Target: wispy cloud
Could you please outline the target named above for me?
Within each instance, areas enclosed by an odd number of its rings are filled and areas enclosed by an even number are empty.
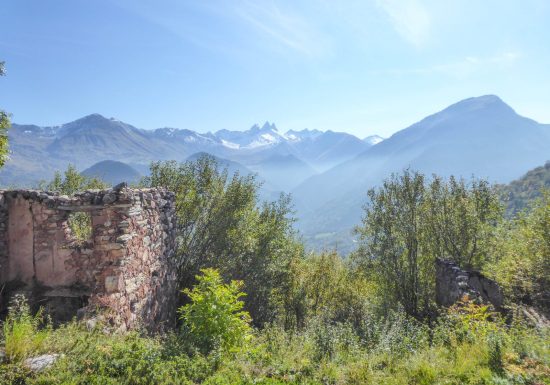
[[[164,10],[156,11],[157,6],[123,2],[121,6],[136,13],[194,45],[211,51],[229,54],[236,52],[237,56],[242,55],[243,51],[251,48],[280,53],[288,53],[312,56],[321,56],[329,51],[329,37],[316,25],[313,17],[291,3],[286,3],[273,0],[234,0],[227,2],[219,0],[201,2],[173,0],[167,0],[172,2],[172,9],[170,13]],[[205,19],[217,24],[212,28],[204,23]]]
[[[266,38],[280,48],[290,49],[296,52],[307,55],[314,56],[320,55],[324,53],[328,50],[328,38],[297,12],[287,8],[285,9],[273,2],[242,1],[235,9],[237,15],[258,33]]]
[[[424,44],[429,37],[431,26],[431,17],[426,7],[418,0],[377,0],[378,7],[381,7],[388,16],[396,31],[405,39],[416,46],[420,46]]]
[[[379,74],[404,75],[426,75],[438,73],[458,78],[464,78],[478,71],[490,68],[497,68],[511,65],[518,61],[522,56],[520,52],[516,51],[508,51],[489,56],[467,56],[457,61],[439,64],[421,68],[387,69],[372,72]]]
[[[511,51],[496,54],[496,55],[482,57],[476,56],[468,56],[461,60],[454,62],[444,64],[436,65],[430,68],[428,68],[426,73],[438,72],[460,78],[468,76],[477,71],[512,64],[518,60],[521,56],[520,52]]]

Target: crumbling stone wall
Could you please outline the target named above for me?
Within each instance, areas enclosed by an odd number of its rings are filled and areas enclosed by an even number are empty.
[[[504,301],[501,289],[496,282],[486,277],[479,272],[464,270],[451,261],[440,259],[436,259],[436,304],[443,306],[451,306],[466,295],[471,299],[484,303],[492,304],[498,310],[502,310]]]
[[[163,189],[131,189],[120,186],[109,190],[92,190],[70,197],[47,192],[28,190],[0,191],[0,288],[4,287],[3,294],[4,299],[14,292],[22,291],[49,307],[53,316],[61,319],[74,315],[79,306],[79,314],[90,313],[99,308],[106,309],[112,322],[122,330],[142,326],[154,331],[173,318],[175,290],[175,275],[172,263],[175,246],[175,211],[174,194]],[[69,215],[75,212],[88,212],[91,218],[92,236],[88,242],[77,244],[68,223]]]

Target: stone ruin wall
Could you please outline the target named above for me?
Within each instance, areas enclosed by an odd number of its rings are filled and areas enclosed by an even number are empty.
[[[122,186],[110,190],[92,190],[69,197],[46,192],[27,190],[0,191],[0,293],[4,309],[12,293],[23,292],[35,302],[45,307],[55,319],[64,320],[75,315],[92,314],[99,308],[107,310],[106,314],[114,325],[122,330],[140,327],[156,331],[173,320],[175,291],[175,273],[171,266],[175,246],[175,194],[162,189],[130,189]],[[87,242],[77,243],[68,223],[71,213],[89,212],[93,234]]]
[[[502,311],[504,303],[502,291],[496,282],[486,277],[479,272],[464,270],[451,261],[442,259],[436,259],[436,303],[441,306],[451,306],[467,295],[470,299],[481,303],[492,304],[496,310]]]

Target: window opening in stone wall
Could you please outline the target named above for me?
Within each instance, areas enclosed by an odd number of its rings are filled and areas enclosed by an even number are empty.
[[[91,243],[92,239],[92,218],[90,212],[74,212],[69,214],[68,219],[68,224],[71,231],[72,236],[76,245],[81,246],[88,243]]]

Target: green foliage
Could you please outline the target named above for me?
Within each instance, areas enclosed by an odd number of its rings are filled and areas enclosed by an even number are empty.
[[[58,192],[65,195],[71,196],[78,192],[90,189],[104,189],[109,187],[109,185],[97,178],[90,178],[80,174],[74,165],[69,165],[63,175],[58,171],[55,172],[53,180],[47,183],[42,182],[39,187],[44,190]]]
[[[143,338],[134,333],[122,336],[107,336],[98,330],[90,332],[81,330],[72,341],[72,347],[66,351],[67,357],[59,360],[54,368],[41,373],[28,381],[29,385],[63,384],[80,385],[96,384],[107,385],[165,385],[188,384],[193,383],[188,376],[200,363],[199,357],[193,362],[186,357],[165,356],[160,341],[154,338]],[[204,371],[203,375],[208,373],[208,367],[199,369]]]
[[[74,238],[79,245],[87,241],[89,241],[92,236],[93,230],[92,228],[91,217],[89,213],[81,212],[70,213],[68,220],[69,227]]]
[[[252,333],[250,343],[230,352],[215,350],[207,355],[191,353],[181,349],[189,335],[185,334],[160,337],[145,337],[135,333],[123,335],[109,335],[104,332],[101,325],[91,331],[74,322],[50,332],[38,352],[62,353],[55,365],[39,373],[31,373],[20,361],[0,363],[0,384],[50,385],[119,384],[153,385],[184,384],[391,384],[400,385],[423,384],[545,384],[550,382],[550,335],[547,329],[537,331],[516,323],[508,325],[502,322],[486,307],[466,301],[442,316],[435,327],[431,328],[401,312],[395,312],[386,318],[367,317],[365,321],[372,332],[359,334],[351,324],[326,322],[320,318],[310,321],[304,329],[288,331],[274,325]],[[38,333],[36,328],[30,335]]]
[[[366,345],[364,340],[344,325],[326,325],[320,328],[316,325],[301,332],[286,332],[282,329],[268,328],[257,336],[253,348],[238,353],[234,359],[224,360],[214,374],[205,383],[226,384],[411,384],[529,384],[546,383],[549,379],[548,357],[544,358],[536,353],[519,358],[513,346],[515,339],[514,330],[486,325],[486,329],[495,329],[497,333],[485,336],[479,335],[472,341],[454,339],[452,343],[440,342],[431,342],[426,328],[414,321],[399,317],[395,324],[387,330],[393,330],[390,344],[383,338],[371,345]],[[548,336],[539,336],[534,346],[542,353],[548,340]],[[402,340],[409,342],[396,350],[385,349]],[[455,333],[453,323],[447,323],[447,330],[441,332],[450,336]],[[533,331],[517,327],[532,337]],[[490,324],[489,320],[479,322]]]
[[[4,111],[0,109],[0,168],[4,165],[7,159],[8,155],[8,134],[7,132],[10,126],[9,115]],[[4,62],[0,62],[0,76],[5,76],[5,71]]]
[[[21,295],[16,295],[10,305],[8,315],[3,324],[2,331],[2,335],[5,353],[7,358],[10,362],[18,362],[33,354],[41,352],[44,348],[46,340],[50,336],[51,329],[48,327],[38,330],[42,323],[42,318],[40,312],[35,315],[31,314],[29,306],[25,297]]]
[[[239,281],[232,281],[228,284],[224,284],[218,271],[211,269],[203,269],[202,274],[197,276],[197,285],[191,290],[185,288],[184,292],[192,302],[180,308],[181,318],[189,329],[191,335],[197,342],[202,351],[208,352],[218,347],[227,350],[242,346],[250,336],[251,328],[249,324],[251,320],[249,314],[243,310],[244,303],[239,299],[245,295],[240,290],[244,284]]]
[[[343,261],[340,256],[333,252],[325,252],[320,254],[310,254],[306,258],[294,259],[289,266],[289,279],[279,287],[280,298],[284,298],[284,314],[282,318],[283,323],[287,329],[295,327],[304,328],[309,320],[321,317],[332,322],[350,322],[356,326],[370,313],[376,289],[373,281],[368,281],[364,275],[347,261]]]
[[[181,288],[191,288],[200,269],[211,267],[218,269],[225,280],[235,279],[244,281],[245,303],[256,324],[260,325],[274,318],[282,301],[275,294],[279,285],[287,279],[289,262],[302,254],[304,248],[296,240],[292,224],[290,198],[284,195],[276,202],[260,203],[258,197],[258,184],[253,176],[228,175],[227,170],[221,168],[213,157],[203,156],[196,161],[183,163],[169,162],[152,163],[151,175],[144,183],[149,186],[164,186],[176,193],[178,247],[176,263]]]
[[[365,215],[362,228],[357,229],[362,241],[362,246],[357,254],[357,258],[368,271],[373,271],[382,289],[388,296],[388,302],[402,305],[408,314],[419,315],[421,309],[426,309],[432,296],[433,289],[431,269],[434,263],[425,240],[425,214],[426,190],[423,174],[406,170],[401,176],[394,175],[385,181],[378,191],[373,189],[369,190],[370,205],[365,207]]]
[[[468,268],[482,266],[492,243],[495,225],[500,217],[500,208],[496,194],[486,182],[473,180],[470,184],[452,177],[446,182],[435,175],[428,184],[423,174],[406,170],[401,174],[392,176],[384,182],[382,188],[369,190],[370,203],[366,207],[362,226],[356,229],[361,238],[361,245],[354,257],[378,283],[389,309],[399,303],[408,314],[418,317],[430,314],[433,310],[434,286],[435,282],[434,263],[436,257],[447,257]]]
[[[530,206],[531,202],[542,196],[542,190],[550,188],[550,161],[543,166],[538,167],[528,172],[518,180],[513,181],[507,185],[498,185],[497,190],[503,202],[505,203],[507,216],[511,217]]]
[[[512,300],[544,307],[548,297],[550,241],[550,195],[544,195],[531,209],[512,221],[501,221],[501,211],[494,192],[485,181],[443,180],[435,176],[428,182],[422,174],[406,171],[387,180],[380,189],[370,191],[362,227],[357,230],[362,238],[361,247],[352,260],[342,260],[336,253],[305,254],[292,229],[290,198],[285,196],[273,203],[259,203],[255,177],[228,176],[212,158],[204,157],[193,163],[154,163],[148,185],[165,186],[176,192],[178,239],[177,265],[180,284],[190,300],[180,310],[182,324],[178,332],[162,336],[108,335],[100,325],[91,331],[75,322],[56,329],[39,327],[39,317],[31,317],[23,305],[12,311],[3,326],[3,343],[9,360],[0,364],[0,384],[400,384],[550,384],[550,335],[548,328],[535,330],[523,325],[518,317],[507,323],[487,306],[464,299],[446,312],[436,312],[432,306],[435,256],[450,257],[463,266],[481,268],[500,282]],[[88,187],[73,167],[53,180],[51,188],[67,195]],[[55,365],[39,373],[31,373],[22,362],[26,357],[43,353],[61,353]],[[257,318],[253,329],[249,312]]]
[[[548,313],[550,308],[550,190],[544,191],[541,197],[533,202],[529,210],[519,213],[517,217],[503,224],[499,229],[498,236],[494,243],[493,258],[492,262],[486,267],[485,272],[497,281],[503,288],[507,298],[513,302],[533,305]]]
[[[109,185],[97,178],[90,178],[80,174],[74,165],[69,165],[63,175],[58,171],[55,172],[53,180],[49,182],[42,182],[38,188],[44,190],[57,192],[66,195],[71,196],[78,192],[90,189],[104,189],[109,187]],[[91,218],[89,213],[81,212],[75,212],[70,214],[68,221],[72,234],[78,243],[82,243],[88,241],[92,234]]]
[[[427,189],[428,196],[426,202],[428,233],[427,238],[430,243],[431,253],[436,256],[443,256],[453,260],[462,267],[479,269],[483,266],[493,239],[495,227],[502,217],[502,211],[497,194],[487,181],[474,179],[468,184],[462,179],[458,180],[452,176],[446,181],[439,177],[434,175]]]

